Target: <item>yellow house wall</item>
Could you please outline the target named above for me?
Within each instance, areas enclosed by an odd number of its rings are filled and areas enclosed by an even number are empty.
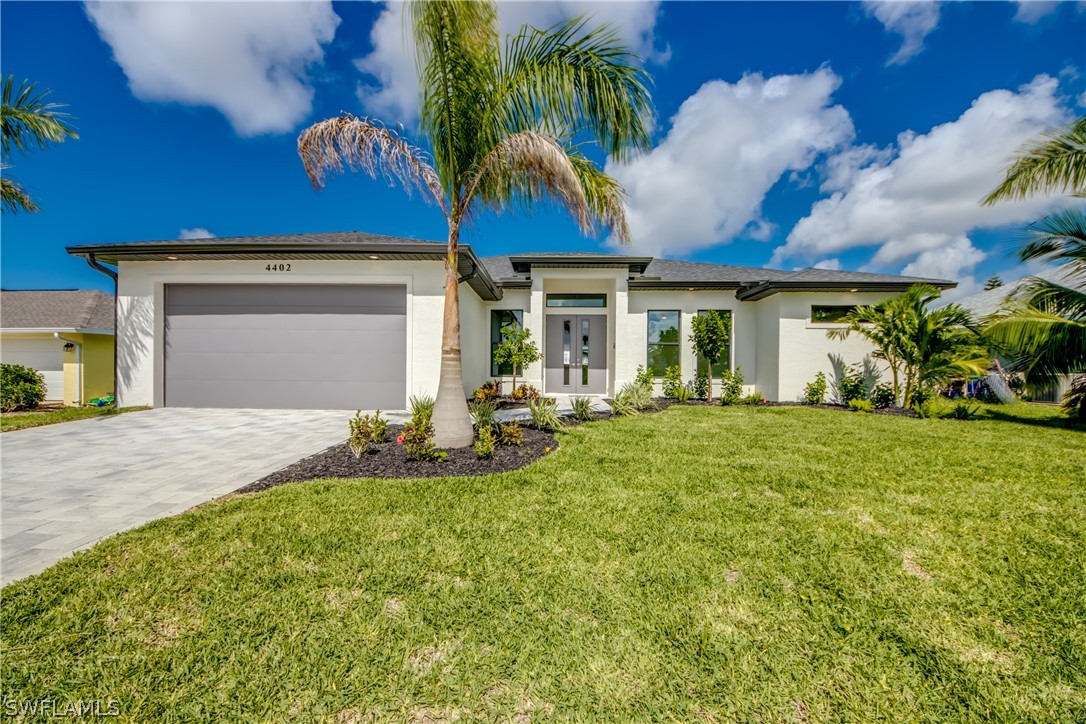
[[[86,404],[88,400],[113,394],[113,337],[108,335],[82,334],[62,334],[65,339],[82,345],[83,391],[80,395],[80,356],[77,349],[64,351],[64,405]]]

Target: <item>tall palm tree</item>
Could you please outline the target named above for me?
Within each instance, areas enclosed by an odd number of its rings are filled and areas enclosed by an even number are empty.
[[[64,105],[45,101],[50,91],[38,91],[35,83],[24,80],[15,94],[14,90],[14,77],[9,75],[4,79],[0,101],[0,150],[2,154],[0,169],[5,171],[11,167],[10,161],[14,151],[24,155],[34,148],[43,148],[52,143],[59,143],[68,138],[79,138],[69,122],[70,115],[57,111]],[[41,210],[21,185],[5,175],[0,180],[0,201],[5,212],[35,212]]]
[[[1080,206],[1053,213],[1032,224],[1029,237],[1018,253],[1022,261],[1043,260],[1057,263],[1064,272],[1057,280],[1034,278],[1026,288],[1023,297],[1013,300],[1005,310],[990,321],[985,334],[1010,355],[1012,368],[1023,372],[1028,383],[1034,386],[1046,385],[1054,376],[1086,371],[1086,214]],[[1041,192],[1064,193],[1074,197],[1086,197],[1086,116],[1082,116],[1064,130],[1046,135],[1023,147],[1006,171],[1003,181],[982,203],[992,204],[1002,200],[1024,198]]]
[[[327,173],[358,170],[399,180],[408,192],[415,190],[440,208],[448,223],[440,381],[434,413],[435,445],[458,448],[472,443],[472,432],[462,382],[457,264],[462,223],[484,209],[499,210],[510,204],[526,208],[548,196],[563,205],[586,233],[606,226],[624,243],[629,237],[621,186],[582,154],[579,143],[594,142],[613,158],[624,161],[635,150],[649,147],[652,110],[647,77],[635,55],[607,28],[587,29],[584,20],[576,19],[546,31],[526,27],[500,47],[495,3],[439,0],[410,4],[420,83],[420,133],[430,147],[430,155],[378,121],[345,115],[318,122],[301,133],[297,149],[314,188],[322,189]]]

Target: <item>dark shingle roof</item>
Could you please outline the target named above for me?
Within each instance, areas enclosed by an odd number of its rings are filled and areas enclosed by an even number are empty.
[[[6,330],[23,329],[91,329],[114,330],[114,296],[98,290],[1,290],[0,295],[0,327]]]
[[[223,247],[261,245],[308,246],[333,245],[355,245],[359,244],[376,245],[386,244],[431,246],[436,244],[444,246],[445,242],[432,241],[368,233],[357,231],[308,233],[272,235],[186,239],[173,239],[95,244],[70,247],[68,251],[78,253],[84,249],[88,250],[103,247],[122,249],[126,247],[161,246],[185,247],[192,246]]]

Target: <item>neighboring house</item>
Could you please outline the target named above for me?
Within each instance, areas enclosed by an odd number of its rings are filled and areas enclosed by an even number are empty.
[[[110,273],[101,263],[118,265],[118,386],[121,405],[279,408],[404,409],[410,394],[435,394],[439,376],[442,323],[445,244],[353,232],[120,243],[72,247],[67,251]],[[727,354],[714,365],[716,372],[742,366],[748,390],[756,389],[771,400],[795,400],[818,371],[831,371],[831,352],[857,363],[871,348],[855,335],[845,342],[826,339],[826,332],[852,305],[873,303],[923,280],[946,290],[953,282],[886,275],[812,269],[793,272],[594,253],[541,253],[479,258],[463,244],[459,260],[463,378],[466,393],[491,378],[509,379],[510,370],[496,367],[490,358],[502,325],[513,319],[529,328],[545,356],[518,376],[548,394],[611,394],[633,378],[639,365],[650,365],[659,376],[670,363],[680,365],[684,379],[694,378],[697,363],[689,339],[692,316],[713,308],[733,315],[733,341]]]
[[[961,299],[957,303],[971,313],[976,321],[983,322],[1001,311],[1009,304],[1027,301],[1029,294],[1029,284],[1032,279],[1037,278],[1070,287],[1086,293],[1086,284],[1081,279],[1077,279],[1065,268],[1057,266],[986,291]],[[1050,386],[1034,392],[1033,399],[1037,401],[1050,402],[1059,401],[1070,384],[1072,375],[1063,375],[1054,380]]]
[[[114,297],[98,290],[1,290],[0,295],[0,362],[29,366],[45,376],[47,402],[62,402],[66,405],[81,405],[91,399],[113,394],[114,329]]]

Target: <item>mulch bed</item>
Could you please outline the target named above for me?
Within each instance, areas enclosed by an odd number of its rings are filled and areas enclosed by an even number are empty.
[[[472,447],[449,449],[447,458],[442,462],[416,460],[407,455],[402,445],[395,441],[403,426],[389,425],[388,442],[378,445],[357,459],[345,443],[338,444],[238,489],[237,493],[256,493],[285,483],[322,478],[406,478],[475,476],[516,470],[538,459],[558,447],[556,435],[523,426],[524,442],[522,446],[496,446],[492,459],[480,459]]]

